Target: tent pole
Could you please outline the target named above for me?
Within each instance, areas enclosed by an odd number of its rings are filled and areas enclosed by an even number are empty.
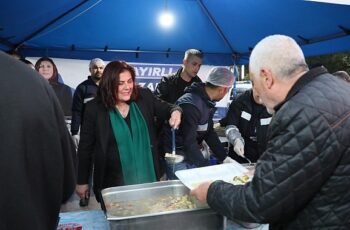
[[[230,49],[231,53],[236,53],[236,52],[233,48],[228,40],[212,16],[202,1],[203,0],[197,0],[198,3],[210,21],[218,33],[225,43]]]

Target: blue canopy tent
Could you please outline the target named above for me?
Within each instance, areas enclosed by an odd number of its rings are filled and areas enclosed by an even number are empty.
[[[14,0],[0,2],[0,49],[5,51],[16,50],[26,56],[46,56],[62,58],[85,59],[100,57],[106,60],[121,59],[131,62],[158,63],[181,63],[184,51],[190,48],[196,48],[202,50],[205,54],[205,64],[220,65],[242,64],[248,61],[250,51],[259,40],[268,35],[275,34],[284,34],[293,37],[302,47],[306,56],[310,56],[349,51],[350,47],[350,5],[345,5],[296,0],[180,0],[62,0],[58,1],[44,0]],[[164,29],[158,25],[158,16],[165,6],[174,14],[175,24],[172,28]]]

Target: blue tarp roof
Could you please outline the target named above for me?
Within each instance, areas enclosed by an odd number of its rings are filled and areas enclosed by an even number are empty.
[[[220,65],[230,65],[234,63],[244,63],[248,61],[250,51],[259,40],[268,35],[275,34],[286,34],[297,40],[307,56],[350,51],[350,6],[297,0],[138,0],[61,0],[57,1],[47,0],[15,0],[9,1],[3,0],[0,4],[0,49],[6,51],[17,49],[26,56],[45,56],[65,58],[90,59],[96,57],[100,57],[106,60],[121,59],[131,62],[164,63],[181,63],[184,51],[190,48],[196,48],[202,50],[205,54],[205,64]],[[175,16],[175,24],[173,28],[165,30],[158,25],[158,17],[165,5]]]

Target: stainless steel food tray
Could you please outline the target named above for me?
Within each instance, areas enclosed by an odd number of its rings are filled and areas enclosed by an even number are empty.
[[[196,208],[167,211],[155,213],[147,213],[139,215],[121,216],[116,216],[111,214],[108,209],[109,204],[117,202],[134,201],[170,195],[176,197],[189,194],[189,189],[184,186],[180,181],[176,180],[134,185],[109,188],[102,190],[102,202],[107,208],[105,211],[106,217],[110,224],[110,229],[116,229],[120,230],[127,229],[146,229],[158,230],[163,229],[171,230],[179,229],[183,230],[190,229],[212,230],[217,229],[225,229],[226,225],[226,219],[212,210],[205,204],[201,204],[194,199],[192,201],[196,204]]]

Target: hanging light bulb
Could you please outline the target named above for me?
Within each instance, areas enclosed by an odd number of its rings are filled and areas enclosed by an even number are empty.
[[[159,21],[160,25],[164,28],[168,28],[172,27],[172,26],[174,23],[174,17],[170,11],[168,9],[167,4],[167,0],[165,2],[165,8],[164,10],[159,17]]]

